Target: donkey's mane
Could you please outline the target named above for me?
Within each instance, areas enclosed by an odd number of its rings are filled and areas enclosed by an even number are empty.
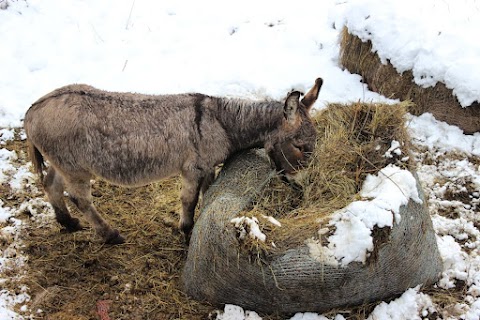
[[[244,99],[222,98],[217,98],[217,106],[216,117],[223,127],[229,138],[230,142],[235,150],[242,149],[246,147],[262,147],[266,138],[273,129],[278,127],[283,118],[283,104],[278,101],[270,100],[259,100],[259,101]]]
[[[255,100],[231,98],[218,98],[219,106],[222,116],[229,119],[224,119],[231,123],[235,123],[247,127],[256,123],[245,123],[248,122],[256,122],[261,119],[264,122],[274,125],[280,120],[283,114],[283,105],[281,102],[274,100]]]

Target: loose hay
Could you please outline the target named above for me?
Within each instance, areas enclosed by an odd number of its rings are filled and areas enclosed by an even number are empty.
[[[459,127],[466,133],[470,134],[480,131],[480,107],[479,102],[474,102],[471,106],[463,108],[453,94],[451,89],[448,89],[443,83],[439,82],[433,87],[424,88],[415,84],[412,72],[409,71],[399,74],[389,61],[383,65],[377,54],[373,51],[371,41],[362,42],[360,38],[349,33],[348,29],[345,26],[342,32],[340,59],[341,64],[352,73],[360,74],[371,90],[379,93],[387,97],[403,100],[410,100],[414,102],[416,107],[408,109],[416,115],[426,112],[432,113],[437,119]]]

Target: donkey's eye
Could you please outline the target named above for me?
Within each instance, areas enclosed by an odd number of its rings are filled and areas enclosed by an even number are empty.
[[[304,153],[305,149],[304,145],[292,145],[301,152]]]

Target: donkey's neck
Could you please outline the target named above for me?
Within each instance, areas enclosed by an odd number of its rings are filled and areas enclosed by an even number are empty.
[[[236,99],[219,98],[218,103],[218,111],[217,118],[225,129],[231,144],[233,151],[237,151],[249,148],[258,147],[263,147],[270,134],[280,126],[284,116],[284,112],[283,103],[276,101],[259,101]]]

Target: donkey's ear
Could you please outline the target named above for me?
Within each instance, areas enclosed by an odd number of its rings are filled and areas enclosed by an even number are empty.
[[[301,101],[303,105],[308,109],[309,111],[317,99],[321,88],[323,83],[323,79],[321,78],[317,78],[314,85],[305,96]]]
[[[297,115],[296,113],[299,106],[299,99],[301,95],[301,92],[297,91],[293,91],[288,94],[288,95],[285,102],[284,111],[285,117],[287,121],[293,124],[295,122]]]

